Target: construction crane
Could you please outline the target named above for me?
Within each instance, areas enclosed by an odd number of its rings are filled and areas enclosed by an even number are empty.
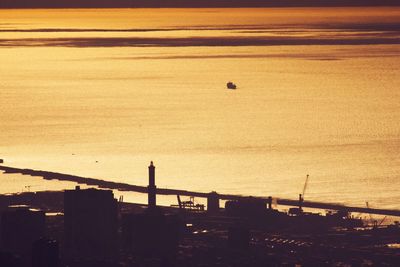
[[[300,194],[299,195],[299,199],[298,208],[290,208],[289,210],[289,214],[298,215],[302,214],[303,210],[302,209],[302,205],[304,201],[304,196],[307,188],[309,177],[308,173],[304,184],[302,193]]]
[[[374,222],[374,220],[370,212],[369,215],[369,219],[371,220],[368,222],[373,224]],[[367,200],[366,205],[366,206],[369,210],[370,208],[369,203]]]
[[[308,175],[307,173],[306,178],[303,189],[302,194],[299,195],[299,210],[302,211],[302,205],[304,201],[304,198],[308,183],[309,177],[309,173]]]
[[[182,209],[182,203],[180,197],[180,195],[177,195],[178,205],[179,205],[179,209]]]
[[[373,218],[371,213],[369,213],[369,220],[368,224],[371,225],[371,223],[373,228],[377,228],[381,226],[384,222],[386,220],[387,216],[384,216],[383,219],[382,218],[380,222],[377,222],[379,221]],[[369,202],[366,202],[366,206],[369,210],[370,209]]]

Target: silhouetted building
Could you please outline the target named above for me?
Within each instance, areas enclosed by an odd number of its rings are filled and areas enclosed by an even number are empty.
[[[0,266],[11,267],[21,267],[21,259],[19,255],[9,252],[0,252]]]
[[[184,225],[178,215],[164,215],[160,209],[148,209],[144,213],[136,214],[124,214],[122,218],[122,233],[124,246],[127,250],[132,252],[142,258],[153,257],[164,259],[164,260],[173,258],[175,256],[179,242],[180,233]]]
[[[249,247],[250,237],[250,232],[248,228],[243,226],[233,226],[229,228],[228,233],[228,244],[230,248],[235,249],[246,249]]]
[[[148,208],[150,209],[154,209],[156,206],[156,194],[155,175],[155,165],[154,167],[152,160],[149,167],[149,175],[148,194]]]
[[[74,190],[66,190],[64,194],[64,215],[65,237],[65,246],[68,257],[77,258],[106,259],[112,258],[116,255],[117,249],[117,233],[118,221],[117,202],[111,190],[86,189],[82,190],[78,187]]]
[[[247,198],[243,198],[239,200],[235,201],[227,201],[225,204],[225,208],[226,212],[228,215],[246,217],[252,217],[261,215],[265,214],[266,210],[266,205],[265,201],[260,199],[249,197]]]
[[[41,238],[33,243],[32,252],[32,267],[58,267],[59,257],[59,248],[58,243],[57,241],[44,238]]]
[[[110,260],[90,259],[80,259],[78,260],[68,260],[68,262],[64,265],[61,266],[64,267],[120,267],[124,266],[135,267],[138,265],[123,265],[119,264],[117,260]]]
[[[11,206],[2,213],[1,220],[1,250],[13,253],[20,255],[21,261],[21,266],[30,266],[32,247],[33,243],[45,234],[45,215],[43,211],[31,209],[26,206]]]
[[[218,213],[219,211],[219,195],[214,191],[210,193],[209,193],[207,197],[207,212],[212,213]]]

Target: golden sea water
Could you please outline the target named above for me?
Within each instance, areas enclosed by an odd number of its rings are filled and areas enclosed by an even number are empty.
[[[400,8],[291,8],[287,9],[149,9],[67,10],[0,10],[0,158],[4,158],[5,165],[54,171],[142,185],[147,184],[147,167],[151,159],[156,163],[157,186],[201,191],[294,198],[302,191],[306,175],[310,176],[305,198],[311,200],[364,206],[367,200],[371,207],[399,208],[400,190]],[[1,193],[22,191],[27,185],[33,190],[72,187],[72,183],[42,181],[38,178],[0,174]],[[230,79],[238,85],[238,90],[227,90],[225,85]]]

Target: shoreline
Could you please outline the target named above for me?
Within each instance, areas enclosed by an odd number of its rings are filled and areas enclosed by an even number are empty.
[[[148,189],[147,186],[142,186],[108,181],[94,178],[77,176],[73,175],[46,171],[12,167],[8,166],[0,165],[0,170],[6,174],[9,173],[18,173],[23,175],[38,176],[46,180],[55,180],[75,182],[79,184],[84,184],[92,186],[97,186],[103,189],[109,189],[123,191],[128,191],[142,193],[148,193]],[[384,215],[400,217],[400,210],[392,209],[382,209],[361,207],[349,206],[333,203],[314,202],[310,201],[305,201],[302,203],[302,207],[329,210],[345,210],[349,212],[353,212]],[[245,198],[252,198],[262,200],[267,203],[274,199],[278,205],[289,206],[298,206],[299,202],[298,200],[288,199],[284,199],[270,196],[266,197],[258,197],[241,195],[225,194],[217,193],[220,200],[239,200]],[[216,193],[214,192],[207,193],[178,189],[157,188],[155,193],[162,195],[168,195],[191,196],[203,198],[207,198],[211,194]]]

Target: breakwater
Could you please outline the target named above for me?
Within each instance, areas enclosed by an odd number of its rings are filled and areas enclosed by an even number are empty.
[[[73,175],[47,171],[11,167],[2,165],[0,165],[0,170],[6,173],[18,173],[23,175],[38,176],[48,180],[57,180],[74,182],[91,186],[97,186],[100,188],[104,188],[122,191],[129,191],[143,193],[148,193],[148,186],[130,185],[132,184],[113,182],[94,178],[77,176]],[[362,207],[348,206],[335,203],[328,203],[309,201],[302,201],[302,207],[330,210],[345,210],[349,212],[354,212],[395,216],[400,217],[400,210],[392,209],[382,209]],[[206,198],[209,196],[209,193],[192,191],[179,189],[156,188],[156,193],[162,195],[171,195],[190,196]],[[298,200],[278,198],[279,197],[272,197],[278,205],[291,206],[298,206],[299,202]],[[254,196],[250,196],[229,194],[218,194],[219,199],[224,200],[237,200]],[[266,203],[270,201],[271,197],[253,197],[255,198],[264,200]]]

